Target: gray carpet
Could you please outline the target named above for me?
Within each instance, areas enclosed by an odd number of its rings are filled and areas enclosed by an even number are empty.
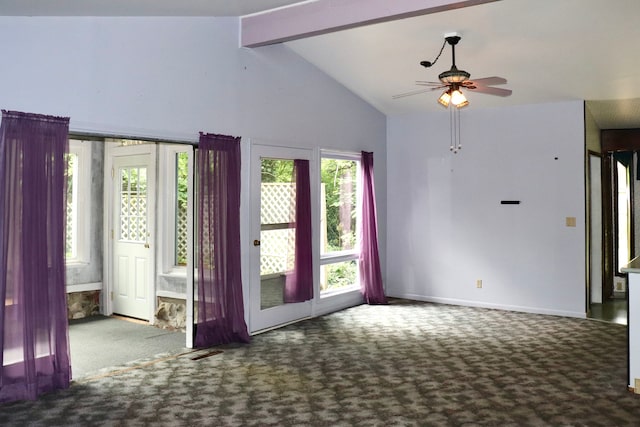
[[[395,300],[389,306],[361,306],[292,325],[254,337],[250,345],[219,346],[221,353],[195,360],[193,356],[214,350],[142,360],[135,367],[95,379],[74,383],[71,388],[42,396],[38,401],[0,405],[0,425],[67,426],[119,425],[216,426],[636,426],[640,425],[640,396],[627,392],[626,327],[605,322]]]
[[[70,320],[69,336],[72,371],[72,378],[76,380],[81,378],[100,374],[115,367],[122,366],[129,362],[151,357],[161,354],[174,354],[185,351],[185,334],[181,332],[171,331],[116,318],[101,316],[94,316],[83,319]]]

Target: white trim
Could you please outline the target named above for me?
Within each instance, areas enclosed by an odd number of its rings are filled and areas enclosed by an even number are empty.
[[[108,316],[113,313],[113,305],[111,297],[112,293],[112,274],[111,270],[112,262],[112,242],[111,233],[112,213],[113,209],[112,204],[113,181],[111,176],[111,172],[113,165],[113,151],[116,146],[116,143],[104,141],[103,180],[103,273],[104,295],[102,299],[102,311],[104,315]]]
[[[289,147],[278,145],[265,145],[252,141],[248,162],[249,176],[249,210],[250,224],[249,228],[250,236],[246,241],[251,242],[255,239],[259,240],[261,235],[260,213],[261,193],[261,176],[260,169],[262,158],[289,160],[298,159],[305,159],[309,161],[310,181],[318,174],[314,149]],[[250,245],[249,298],[248,308],[249,314],[249,332],[253,333],[301,319],[311,317],[313,310],[313,300],[297,303],[285,304],[263,310],[261,306],[260,283],[260,249]],[[318,243],[312,234],[312,247],[314,260],[318,255]],[[316,210],[312,208],[312,225],[318,221]],[[314,199],[318,197],[315,193],[313,185],[310,189],[312,204]],[[318,285],[314,279],[314,289],[318,289]]]
[[[320,260],[320,265],[324,265],[342,262],[354,260],[358,260],[360,255],[359,251],[355,250],[351,250],[349,251],[333,252],[330,254],[325,254],[321,255]]]
[[[354,152],[344,151],[325,149],[320,149],[320,161],[323,157],[327,157],[333,159],[344,160],[361,161],[361,154]]]
[[[94,283],[74,284],[66,285],[66,293],[82,292],[89,291],[101,291],[103,288],[103,282],[92,282]]]
[[[336,289],[332,289],[321,292],[320,297],[321,300],[334,297],[339,296],[353,292],[357,292],[360,293],[360,288],[359,284],[354,284],[346,286]]]
[[[91,173],[91,141],[75,139],[69,139],[69,153],[77,156],[77,169],[73,179],[75,192],[74,209],[75,224],[74,225],[75,233],[76,257],[66,259],[67,266],[78,265],[88,265],[90,261],[90,244],[91,202],[90,195]]]
[[[304,317],[298,318],[294,320],[271,326],[266,328],[250,332],[249,336],[253,336],[257,335],[274,330],[282,328],[286,326],[298,323],[312,318],[312,316],[307,316],[309,317]]]
[[[316,184],[316,203],[315,210],[317,213],[316,228],[318,229],[317,244],[317,250],[318,256],[316,259],[317,271],[316,275],[318,283],[315,289],[318,289],[316,301],[326,301],[332,298],[339,298],[349,293],[360,289],[360,280],[359,267],[361,230],[362,224],[361,210],[362,202],[361,155],[360,153],[320,149],[317,165]],[[321,243],[320,219],[319,217],[321,208],[322,162],[323,159],[336,160],[344,160],[356,162],[357,167],[356,174],[356,201],[357,217],[355,234],[356,240],[353,249],[344,251],[337,251],[321,254],[320,247]],[[351,286],[347,286],[338,289],[325,291],[320,291],[320,270],[323,266],[356,260],[356,281]]]
[[[185,300],[185,304],[186,304],[187,296],[185,293],[174,292],[170,291],[159,290],[157,291],[156,292],[156,297],[160,297],[171,298],[181,300]]]
[[[560,310],[552,310],[534,307],[497,304],[469,300],[465,300],[450,298],[433,297],[407,293],[398,293],[400,294],[387,295],[390,297],[443,304],[472,307],[494,309],[535,314],[548,315],[577,318],[586,318],[586,313]]]
[[[195,193],[194,188],[194,157],[195,152],[192,146],[189,150],[188,162],[187,201],[187,264],[186,268],[187,280],[186,309],[186,341],[185,346],[188,348],[194,348],[194,304],[197,299],[197,295],[194,295],[194,273],[195,269],[194,260],[194,210],[195,202],[194,197]]]
[[[159,149],[158,209],[157,218],[158,242],[161,242],[158,249],[157,271],[161,274],[167,274],[184,267],[175,266],[175,254],[176,238],[175,234],[176,212],[176,197],[177,193],[176,182],[176,157],[178,153],[189,153],[193,150],[191,146],[187,145],[160,144]]]
[[[320,316],[363,304],[363,298],[359,290],[355,290],[351,289],[351,290],[343,292],[328,298],[323,298],[318,302],[314,306],[313,316],[315,317]]]

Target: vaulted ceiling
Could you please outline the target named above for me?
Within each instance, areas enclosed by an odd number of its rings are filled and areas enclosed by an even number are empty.
[[[418,65],[421,60],[433,61],[441,48],[445,33],[458,32],[463,37],[456,49],[456,65],[472,74],[471,78],[502,76],[508,80],[506,87],[513,90],[512,97],[502,98],[469,92],[470,108],[487,108],[525,104],[585,100],[601,129],[640,127],[640,55],[636,52],[640,39],[640,2],[636,0],[521,0],[471,1],[433,13],[346,29],[285,42],[289,47],[385,114],[440,111],[436,100],[441,92],[430,92],[394,100],[392,95],[416,89],[415,80],[437,80],[437,75],[451,66],[451,52],[447,47],[437,63],[428,69]],[[311,3],[338,11],[340,2],[333,0],[298,1],[279,0],[96,0],[89,2],[82,0],[0,0],[0,15],[87,16],[239,16],[263,12],[289,5],[303,9]],[[446,4],[454,1],[422,0],[402,0],[408,4]],[[366,0],[350,0],[350,3],[366,4]]]

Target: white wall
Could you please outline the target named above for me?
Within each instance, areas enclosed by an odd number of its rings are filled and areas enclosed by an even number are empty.
[[[580,101],[485,110],[466,109],[462,113],[462,150],[457,155],[449,152],[449,113],[392,117],[388,119],[388,155],[387,290],[390,295],[441,302],[583,317],[585,313],[585,217],[583,105]],[[577,227],[565,227],[565,217],[577,217]],[[520,200],[521,205],[501,205],[500,200]],[[475,288],[477,279],[484,281],[482,289]]]
[[[59,18],[0,17],[0,37],[3,41],[3,64],[0,68],[0,108],[71,117],[71,131],[197,141],[199,131],[242,136],[245,142],[251,140],[307,148],[327,148],[351,151],[367,150],[375,152],[381,259],[385,266],[386,206],[386,119],[383,115],[284,46],[278,45],[251,50],[238,48],[238,18]],[[247,286],[247,246],[243,251],[244,281]],[[243,237],[248,235],[243,225]]]

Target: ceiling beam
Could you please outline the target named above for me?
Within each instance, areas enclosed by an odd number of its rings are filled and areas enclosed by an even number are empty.
[[[246,47],[255,47],[284,42],[346,29],[433,13],[493,2],[497,0],[338,0],[317,0],[294,4],[290,6],[241,17],[241,46]]]

